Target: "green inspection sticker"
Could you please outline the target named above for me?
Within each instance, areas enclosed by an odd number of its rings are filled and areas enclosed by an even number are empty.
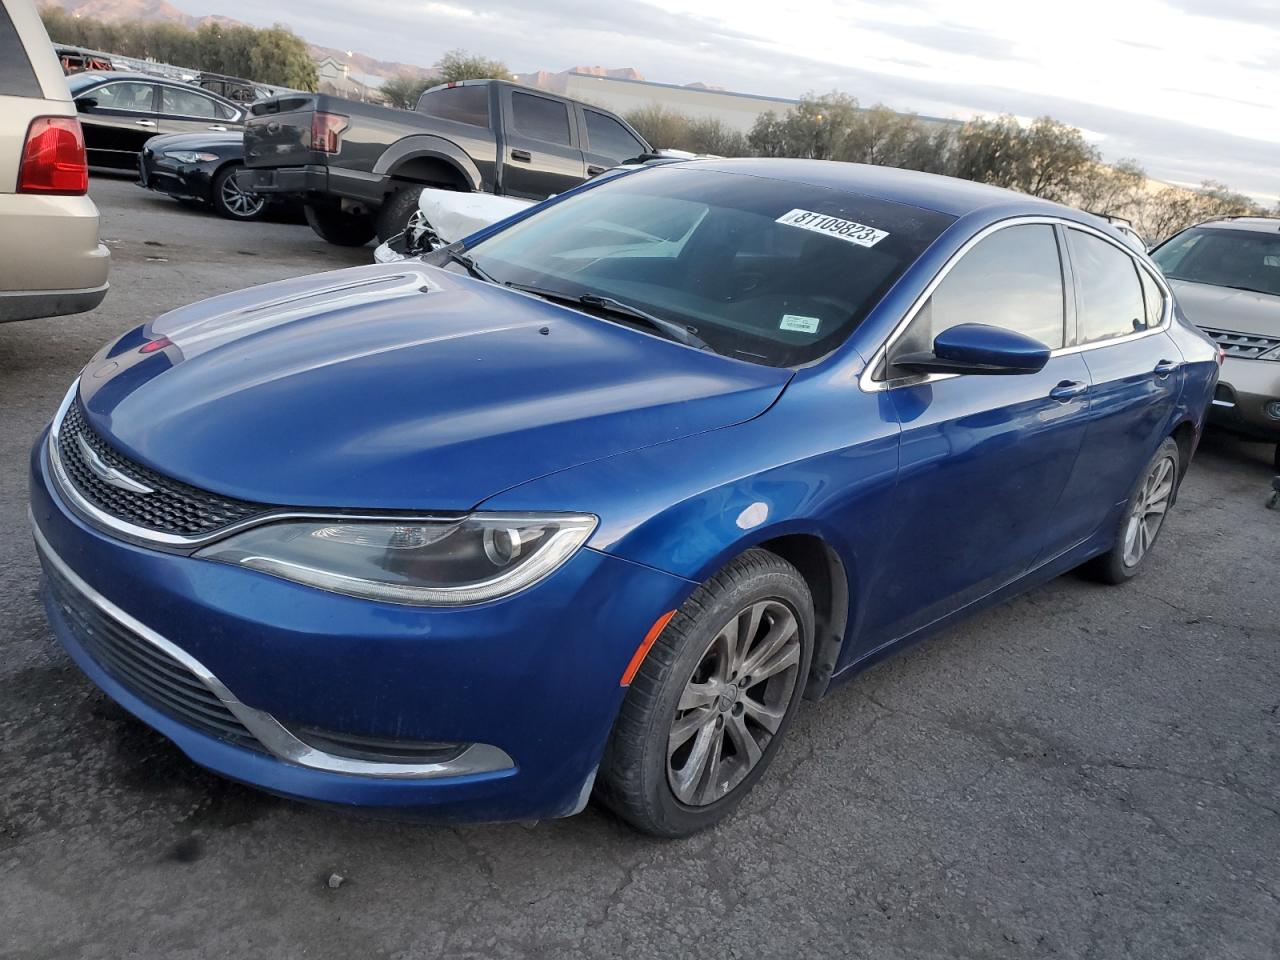
[[[808,333],[817,333],[821,318],[786,314],[781,317],[779,330]]]

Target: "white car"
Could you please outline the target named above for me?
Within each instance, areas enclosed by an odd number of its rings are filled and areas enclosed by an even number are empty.
[[[377,247],[374,256],[377,263],[397,262],[457,241],[483,228],[524,210],[538,201],[480,193],[466,193],[442,189],[424,188],[419,199],[419,211],[411,217],[404,233],[390,239]]]

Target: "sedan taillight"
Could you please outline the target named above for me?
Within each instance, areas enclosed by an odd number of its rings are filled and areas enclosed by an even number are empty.
[[[75,117],[55,116],[33,118],[28,128],[18,175],[17,192],[68,195],[84,195],[88,188],[88,173],[83,134],[79,119]]]
[[[311,150],[331,154],[337,154],[340,149],[340,140],[341,134],[349,125],[349,120],[345,116],[323,112],[317,112],[312,115],[311,138]]]

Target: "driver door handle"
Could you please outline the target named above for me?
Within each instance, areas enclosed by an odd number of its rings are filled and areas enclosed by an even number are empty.
[[[1059,402],[1065,403],[1086,393],[1088,389],[1088,384],[1081,381],[1062,381],[1050,391],[1049,397]]]
[[[512,149],[510,154],[513,161],[529,162],[533,159],[530,151],[521,149]]]
[[[214,131],[226,132],[228,128],[224,125],[218,124],[208,125],[208,129]]]
[[[1154,369],[1155,376],[1162,379],[1167,377],[1178,369],[1180,365],[1177,361],[1161,360]]]
[[[587,172],[589,176],[596,176],[604,172],[606,168],[599,165],[592,164],[587,166]]]
[[[155,127],[156,125],[155,121],[149,120],[135,120],[134,124],[143,127]]]

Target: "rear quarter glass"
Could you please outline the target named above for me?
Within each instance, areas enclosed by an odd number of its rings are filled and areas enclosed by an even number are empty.
[[[0,96],[43,98],[43,93],[21,39],[6,8],[0,4]]]

